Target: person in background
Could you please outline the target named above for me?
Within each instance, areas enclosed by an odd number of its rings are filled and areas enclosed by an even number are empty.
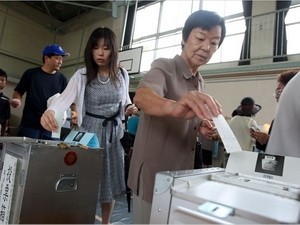
[[[253,151],[253,148],[255,144],[255,139],[250,136],[250,128],[257,129],[257,124],[254,118],[255,114],[261,110],[261,106],[255,103],[252,97],[246,97],[241,100],[240,106],[237,107],[236,111],[237,115],[231,118],[230,122],[229,120],[229,125],[234,134],[242,149],[242,150],[249,151]]]
[[[231,115],[231,117],[233,117],[237,115],[237,110],[236,109],[234,110],[233,111]]]
[[[277,83],[275,91],[274,96],[277,102],[278,102],[281,94],[283,90],[287,84],[298,72],[298,70],[291,70],[283,72],[277,76]],[[251,130],[250,132],[252,137],[256,139],[256,148],[259,150],[264,152],[268,143],[269,138],[272,130],[274,119],[273,119],[270,126],[268,133],[263,132]]]
[[[7,80],[7,75],[5,71],[1,69],[0,70],[0,129],[0,136],[5,136],[7,130],[10,117],[10,112],[11,114],[10,107],[10,99],[6,96],[3,94],[2,90],[5,88]],[[2,148],[1,144],[0,146],[0,150]]]
[[[133,215],[135,224],[149,223],[154,186],[155,176],[158,171],[167,171],[193,169],[197,134],[199,132],[207,138],[211,138],[216,133],[216,129],[211,122],[212,116],[217,116],[222,112],[220,104],[211,96],[204,94],[204,81],[199,72],[199,67],[207,63],[222,43],[224,39],[226,31],[224,21],[219,15],[213,12],[200,10],[193,13],[187,18],[182,31],[182,50],[180,55],[176,55],[173,59],[159,58],[152,63],[150,71],[141,79],[135,94],[134,101],[137,106],[141,110],[138,128],[133,149],[133,153],[130,167],[128,183],[133,192]]]
[[[124,149],[126,154],[128,154],[129,158],[131,158],[132,148],[134,144],[136,134],[138,126],[139,120],[139,111],[134,115],[130,116],[127,120],[127,122],[125,119],[125,129],[123,138],[121,139],[121,143]]]
[[[300,133],[300,103],[299,99],[300,81],[300,73],[298,72],[288,83],[284,88],[280,97],[277,110],[274,121],[272,130],[268,144],[266,150],[266,154],[272,154],[285,156],[296,157],[300,158],[300,149],[299,151],[300,141],[299,135]]]
[[[69,56],[69,54],[64,51],[61,46],[55,44],[51,44],[44,47],[42,54],[43,65],[41,67],[33,68],[26,70],[14,90],[12,97],[11,106],[15,108],[20,107],[22,103],[22,97],[26,92],[26,98],[19,130],[17,135],[31,138],[52,140],[51,133],[43,128],[40,123],[40,119],[43,113],[47,108],[47,100],[52,96],[63,91],[67,85],[67,79],[59,70],[62,65],[65,56]]]
[[[118,49],[116,35],[112,30],[106,27],[99,27],[92,32],[89,38],[84,51],[85,67],[78,69],[69,81],[68,85],[65,90],[49,107],[44,113],[41,119],[41,123],[44,128],[50,131],[55,131],[58,127],[55,117],[55,115],[65,111],[74,102],[76,106],[79,131],[95,133],[101,143],[103,150],[103,169],[100,183],[99,194],[99,201],[101,205],[102,213],[102,224],[109,224],[115,200],[118,195],[125,193],[124,164],[124,152],[120,140],[123,135],[122,121],[126,115],[131,115],[137,113],[137,108],[131,101],[129,95],[129,76],[125,69],[118,67]]]
[[[77,116],[77,112],[75,103],[72,103],[70,107],[71,113],[71,122],[70,120],[71,126],[70,124],[71,128],[71,129],[75,129],[76,130],[78,122]]]
[[[128,207],[128,212],[132,211],[130,206],[132,194],[131,190],[128,186],[127,183],[129,170],[133,147],[137,130],[139,119],[139,110],[136,114],[126,118],[125,121],[125,128],[124,135],[121,140],[121,143],[124,149],[125,155],[124,157],[125,173],[126,192]]]
[[[137,114],[130,117],[127,122],[128,133],[132,135],[134,140],[135,137],[137,132],[137,131],[139,120],[139,112],[138,110]]]
[[[198,158],[196,153],[195,160],[195,169],[198,169],[210,167],[212,164],[212,147],[213,139],[208,139],[200,135],[199,139],[200,147],[201,148]],[[198,159],[198,166],[196,163],[197,157]]]

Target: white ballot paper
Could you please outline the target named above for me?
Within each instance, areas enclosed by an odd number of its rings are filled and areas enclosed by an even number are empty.
[[[218,117],[213,117],[213,121],[215,125],[223,143],[227,153],[230,153],[242,151],[241,147],[238,142],[234,134],[230,128],[223,115],[220,114]]]

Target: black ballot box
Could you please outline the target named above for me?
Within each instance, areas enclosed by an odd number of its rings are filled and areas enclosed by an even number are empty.
[[[39,140],[22,137],[1,137],[0,142],[4,143],[1,160],[0,201],[0,223],[13,224],[94,224],[99,186],[101,177],[103,152],[102,149],[96,149],[86,148],[82,146],[70,146],[64,143],[53,141]]]

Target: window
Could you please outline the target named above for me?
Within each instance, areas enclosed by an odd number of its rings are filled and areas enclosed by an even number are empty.
[[[134,39],[136,39],[149,35],[154,34],[157,32],[157,28],[159,19],[159,15],[160,5],[158,4],[154,4],[143,8],[142,9],[137,11],[137,17],[135,25]],[[143,19],[146,18],[148,19]]]
[[[161,22],[159,32],[164,32],[176,29],[184,26],[184,23],[186,19],[191,13],[193,11],[192,8],[194,2],[192,1],[172,1],[168,0],[170,1],[165,1],[163,4],[161,18]],[[198,8],[195,10],[199,9],[199,0],[198,3]]]
[[[172,58],[177,54],[181,54],[181,31],[187,18],[191,13],[200,9],[201,8],[207,10],[214,11],[225,18],[226,22],[226,28],[227,32],[226,37],[222,45],[214,55],[209,63],[213,63],[237,60],[239,59],[245,28],[245,23],[243,17],[242,0],[173,0],[159,0],[149,5],[144,6],[137,11],[136,17],[136,21],[132,43],[132,47],[143,46],[143,52],[141,66],[141,71],[146,71],[150,69],[150,66],[153,60],[160,57]]]
[[[202,9],[211,11],[215,11],[217,13],[221,16],[225,18],[226,32],[226,37],[223,42],[221,46],[213,56],[209,62],[210,63],[215,63],[231,61],[235,61],[239,59],[241,52],[242,44],[243,42],[245,29],[246,29],[243,15],[242,0],[222,0],[214,1],[204,0]]]
[[[226,37],[223,42],[221,46],[213,56],[209,62],[210,63],[215,63],[232,61],[236,61],[239,59],[241,52],[243,42],[244,38],[245,25],[244,18],[241,18],[241,17],[234,20],[227,20],[225,24],[226,26]]]
[[[285,19],[286,28],[287,38],[287,54],[289,55],[299,53],[300,51],[299,39],[297,35],[295,35],[295,31],[299,31],[300,29],[300,21],[299,17],[300,11],[300,4],[296,4],[296,5],[291,6],[289,10]]]
[[[145,71],[149,70],[151,64],[154,59],[161,57],[165,57],[169,58],[181,53],[181,31],[187,17],[194,11],[198,10],[200,2],[199,0],[167,0],[165,1],[158,1],[148,6],[145,6],[138,10],[136,16],[136,25],[134,31],[132,46],[133,47],[143,46],[143,52],[141,66],[141,71]],[[144,18],[152,18],[146,20]]]
[[[241,14],[243,11],[242,5],[242,1],[240,0],[213,0],[215,1],[208,0],[204,0],[202,9],[211,11],[215,11],[217,13],[221,16],[227,18],[225,17],[233,16],[237,14]]]

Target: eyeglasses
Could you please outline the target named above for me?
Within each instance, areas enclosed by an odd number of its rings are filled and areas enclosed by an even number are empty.
[[[273,97],[280,96],[283,90],[281,89],[276,89],[278,90],[275,90],[274,94],[273,92]]]

